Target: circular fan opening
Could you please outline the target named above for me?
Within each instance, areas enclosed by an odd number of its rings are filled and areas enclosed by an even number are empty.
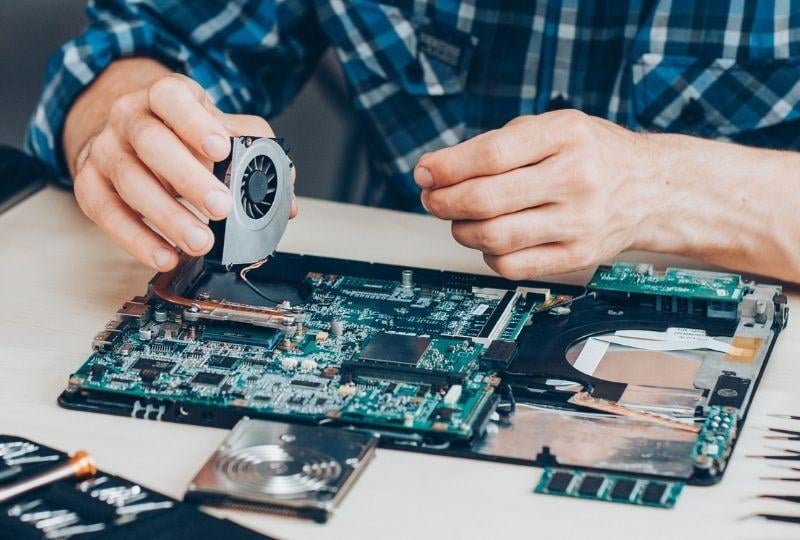
[[[258,219],[266,215],[273,204],[277,193],[277,174],[275,165],[271,159],[263,154],[253,158],[248,164],[244,173],[241,194],[241,203],[247,215],[253,219]]]

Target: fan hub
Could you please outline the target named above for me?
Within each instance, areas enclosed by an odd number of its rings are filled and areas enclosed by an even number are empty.
[[[267,198],[269,185],[269,181],[267,175],[260,170],[255,170],[250,176],[245,185],[247,199],[256,204],[262,203]]]

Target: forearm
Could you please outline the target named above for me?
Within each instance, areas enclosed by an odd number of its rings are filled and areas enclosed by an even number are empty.
[[[106,122],[111,107],[115,100],[125,94],[144,88],[156,78],[168,74],[170,70],[155,60],[144,58],[129,58],[116,61],[110,65],[96,81],[81,94],[68,113],[64,127],[62,141],[65,161],[74,178],[76,163],[83,157],[79,155],[91,138],[97,134]]]
[[[633,248],[688,256],[733,269],[772,276],[789,281],[800,282],[800,181],[800,153],[759,149],[680,135],[647,135],[653,149],[652,197],[641,229]]]

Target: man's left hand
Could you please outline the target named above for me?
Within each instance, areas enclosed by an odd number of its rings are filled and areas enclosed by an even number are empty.
[[[573,110],[561,110],[538,115],[517,117],[499,129],[487,132],[457,145],[422,156],[414,172],[415,181],[422,189],[422,203],[434,216],[452,221],[452,234],[459,243],[483,252],[486,264],[508,279],[525,279],[577,270],[602,262],[631,247],[636,247],[651,207],[659,204],[654,171],[654,147],[646,134],[634,133],[608,121]]]

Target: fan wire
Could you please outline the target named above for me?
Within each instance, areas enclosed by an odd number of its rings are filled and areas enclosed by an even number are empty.
[[[239,275],[243,282],[252,290],[261,297],[268,301],[273,303],[276,305],[282,303],[270,297],[269,297],[247,278],[247,274],[252,270],[259,268],[267,262],[268,258],[264,258],[259,260],[244,268],[240,271]]]

